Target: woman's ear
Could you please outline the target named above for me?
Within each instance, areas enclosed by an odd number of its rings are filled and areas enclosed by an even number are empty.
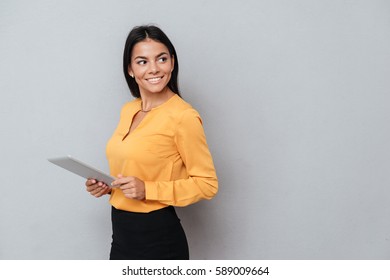
[[[171,57],[171,62],[172,60],[171,64],[172,64],[171,68],[171,72],[173,72],[175,63],[175,58],[173,54]]]
[[[134,77],[134,75],[131,69],[130,64],[128,66],[128,73],[133,79]]]

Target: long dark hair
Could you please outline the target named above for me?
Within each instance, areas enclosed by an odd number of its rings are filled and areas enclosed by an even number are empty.
[[[164,32],[159,28],[155,26],[151,25],[144,25],[142,26],[137,26],[132,29],[127,38],[125,45],[123,59],[123,69],[125,78],[130,89],[131,93],[134,97],[139,98],[140,96],[140,91],[137,83],[134,78],[131,78],[128,72],[128,67],[131,62],[131,56],[133,48],[136,44],[148,38],[161,43],[165,45],[168,50],[170,55],[174,57],[174,68],[171,74],[170,80],[167,86],[175,93],[180,96],[178,85],[178,73],[179,69],[178,64],[178,58],[174,46]]]

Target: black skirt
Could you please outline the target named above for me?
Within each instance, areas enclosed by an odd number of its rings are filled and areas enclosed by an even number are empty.
[[[137,213],[120,210],[112,207],[112,229],[113,227],[112,243],[110,255],[110,260],[172,260],[189,259],[189,254],[187,240],[179,219],[176,214],[174,207],[170,206],[165,208],[148,213]]]

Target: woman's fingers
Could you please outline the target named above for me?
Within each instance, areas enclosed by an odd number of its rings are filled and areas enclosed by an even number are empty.
[[[96,180],[92,179],[88,179],[85,184],[87,187],[92,185],[95,184],[96,184]]]
[[[96,197],[99,197],[106,194],[110,192],[111,188],[105,184],[101,182],[99,182],[94,179],[88,179],[85,184],[86,186],[87,191],[92,195]]]

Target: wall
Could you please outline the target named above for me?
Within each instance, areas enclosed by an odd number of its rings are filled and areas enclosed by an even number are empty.
[[[2,191],[0,198],[0,259],[107,259],[111,240],[110,209],[108,198],[94,199],[85,192],[84,180],[46,162],[48,157],[71,154],[104,170],[108,170],[105,155],[105,145],[117,123],[121,106],[131,97],[122,74],[122,51],[127,34],[134,25],[156,23],[168,34],[177,49],[180,66],[180,84],[183,97],[197,108],[203,118],[209,145],[215,161],[220,182],[220,192],[214,200],[202,202],[178,211],[188,236],[192,259],[390,259],[390,192],[389,188],[390,148],[389,78],[390,62],[390,5],[388,1],[311,1],[307,0],[187,1],[102,1],[2,0],[0,5],[0,106]]]

